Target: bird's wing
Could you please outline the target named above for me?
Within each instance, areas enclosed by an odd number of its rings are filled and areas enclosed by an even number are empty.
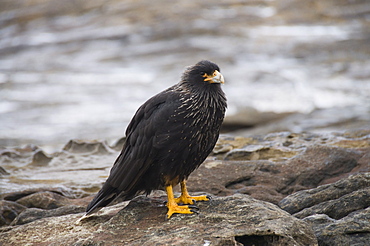
[[[120,155],[117,159],[112,169],[107,182],[114,187],[116,187],[121,191],[129,192],[131,188],[135,186],[136,182],[140,179],[142,175],[150,166],[153,162],[153,159],[156,154],[153,147],[155,138],[162,129],[174,108],[178,107],[179,100],[176,98],[176,94],[168,93],[166,91],[153,97],[143,104],[138,110],[131,121],[126,131],[126,139],[125,146]]]
[[[169,89],[151,98],[142,105],[137,111],[126,130],[126,141],[122,151],[116,160],[111,170],[107,180],[99,192],[89,205],[87,209],[87,214],[92,213],[98,209],[107,205],[112,201],[120,194],[130,200],[135,195],[137,191],[136,185],[143,175],[153,162],[153,158],[156,154],[153,148],[153,142],[158,131],[162,131],[161,129],[175,108],[177,108],[180,102],[176,93],[168,93]]]

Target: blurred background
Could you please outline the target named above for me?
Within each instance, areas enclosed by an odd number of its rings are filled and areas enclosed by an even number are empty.
[[[224,0],[217,1],[124,0],[0,0],[0,146],[5,147],[35,144],[50,152],[58,150],[71,139],[104,139],[111,143],[124,136],[125,128],[138,107],[151,96],[178,82],[184,69],[202,59],[208,59],[218,64],[226,80],[223,88],[227,95],[229,106],[223,132],[236,135],[266,134],[273,131],[312,132],[339,131],[370,127],[370,2],[366,0]]]

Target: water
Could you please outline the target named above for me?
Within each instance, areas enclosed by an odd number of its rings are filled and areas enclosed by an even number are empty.
[[[369,22],[368,11],[356,12],[356,7],[350,14],[344,10],[353,8],[351,4],[338,6],[335,13],[328,11],[333,5],[320,5],[318,9],[307,9],[304,3],[286,10],[282,2],[262,1],[235,7],[233,2],[208,5],[208,1],[197,3],[182,1],[175,4],[170,1],[150,2],[112,1],[106,4],[96,2],[78,6],[59,5],[60,9],[51,7],[48,1],[41,1],[30,5],[6,6],[0,15],[0,146],[20,146],[31,143],[41,146],[50,152],[60,149],[69,139],[106,139],[111,143],[123,136],[126,127],[134,112],[146,99],[177,82],[186,66],[191,65],[202,59],[209,59],[219,64],[226,81],[224,88],[228,98],[229,106],[227,116],[235,115],[248,106],[260,112],[294,112],[309,113],[318,108],[332,108],[340,113],[343,107],[358,108],[359,116],[370,115],[370,57],[368,28]],[[326,19],[318,18],[320,11],[326,15]],[[294,15],[298,10],[302,12],[300,18]]]

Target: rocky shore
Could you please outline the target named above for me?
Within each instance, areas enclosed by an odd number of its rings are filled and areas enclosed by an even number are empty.
[[[202,166],[191,175],[188,182],[190,191],[194,193],[206,193],[213,197],[212,201],[197,204],[200,210],[198,215],[175,215],[169,221],[165,219],[165,193],[159,190],[148,197],[140,196],[128,202],[119,202],[92,216],[79,221],[87,204],[104,181],[124,139],[112,147],[103,142],[71,140],[61,151],[49,154],[34,146],[1,150],[0,159],[2,164],[1,175],[2,185],[10,184],[5,192],[0,194],[0,245],[198,245],[366,245],[370,240],[370,130],[354,130],[340,133],[322,134],[284,132],[246,137],[221,136],[213,152]]]
[[[69,0],[48,0],[24,1],[2,0],[0,7],[0,245],[326,245],[370,245],[369,191],[370,183],[370,45],[370,1],[320,0],[191,1]],[[191,193],[205,193],[214,197],[211,202],[198,204],[200,215],[176,215],[165,221],[165,195],[160,190],[148,197],[140,196],[129,202],[119,202],[78,223],[88,203],[104,182],[124,140],[112,145],[108,143],[123,135],[125,127],[138,107],[151,96],[176,82],[184,67],[202,59],[209,59],[219,64],[227,81],[224,88],[228,98],[228,114],[222,131],[233,135],[222,135],[213,152],[202,166],[191,175],[188,183]],[[107,139],[103,141],[68,140],[73,138],[86,139]],[[17,148],[1,146],[22,146]]]

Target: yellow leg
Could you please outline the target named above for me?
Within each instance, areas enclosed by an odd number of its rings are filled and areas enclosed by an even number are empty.
[[[205,195],[201,196],[197,196],[193,197],[189,195],[189,194],[186,187],[186,183],[185,181],[181,181],[180,183],[181,187],[181,196],[177,198],[175,198],[175,202],[177,203],[188,204],[194,204],[194,201],[207,201],[210,199]]]
[[[189,206],[185,205],[186,206],[179,206],[176,202],[174,197],[173,190],[171,185],[170,185],[166,187],[166,190],[168,198],[167,206],[168,208],[167,216],[168,220],[174,213],[186,214],[190,214],[194,213]]]

